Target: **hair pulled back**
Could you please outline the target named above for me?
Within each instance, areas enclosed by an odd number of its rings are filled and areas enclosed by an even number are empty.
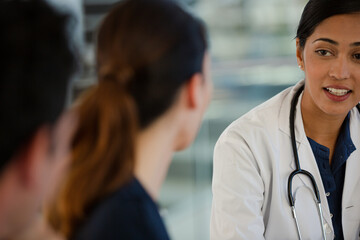
[[[346,14],[350,14],[360,12],[360,0],[309,0],[304,9],[301,17],[297,31],[297,37],[300,41],[300,47],[304,47],[307,39],[314,31],[317,26],[324,20],[330,17],[337,15]]]
[[[98,84],[88,91],[80,100],[76,107],[79,113],[79,127],[74,138],[72,160],[69,172],[55,203],[50,209],[48,216],[52,225],[68,237],[71,237],[76,229],[100,200],[130,180],[133,176],[135,153],[135,141],[137,132],[150,124],[165,112],[173,103],[179,90],[194,73],[201,72],[204,55],[207,48],[206,31],[202,23],[171,0],[125,0],[116,5],[106,17],[103,22],[98,33],[97,56]]]

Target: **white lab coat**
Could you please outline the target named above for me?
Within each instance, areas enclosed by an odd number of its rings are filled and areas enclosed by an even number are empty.
[[[305,82],[301,81],[295,86],[287,89],[249,112],[232,123],[221,135],[215,147],[214,156],[213,191],[213,196],[210,233],[212,240],[247,239],[251,240],[264,239],[298,239],[296,227],[289,204],[287,192],[288,176],[295,168],[290,138],[289,117],[291,101],[295,92]],[[342,203],[342,219],[344,238],[348,240],[359,239],[360,223],[360,115],[355,107],[350,113],[350,127],[351,137],[356,149],[347,160]],[[314,199],[315,199],[309,179],[302,175],[297,175],[293,181],[293,192],[300,229],[303,239],[322,239],[320,220]],[[322,203],[325,230],[328,239],[334,239],[334,233],[325,191],[313,152],[305,134],[301,114],[300,101],[301,103],[301,95],[296,109],[295,129],[296,139],[301,167],[313,175],[318,186]]]

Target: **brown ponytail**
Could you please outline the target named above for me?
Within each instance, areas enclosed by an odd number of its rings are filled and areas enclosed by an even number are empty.
[[[204,55],[207,48],[206,29],[200,21],[184,10],[173,1],[161,0],[122,0],[116,5],[105,18],[98,32],[96,62],[99,84],[85,94],[76,108],[80,115],[79,128],[76,133],[73,144],[71,165],[67,176],[54,203],[49,210],[50,223],[67,237],[71,237],[79,226],[86,218],[95,205],[107,195],[123,185],[132,177],[135,158],[135,140],[137,132],[142,130],[149,126],[172,106],[180,89],[193,74],[201,72],[202,68]]]
[[[131,179],[133,173],[134,161],[134,152],[135,136],[137,129],[137,125],[136,112],[132,98],[123,89],[119,82],[107,79],[102,81],[96,86],[86,92],[76,107],[79,117],[78,129],[75,134],[72,147],[72,156],[69,171],[56,199],[54,204],[48,210],[48,217],[51,225],[67,237],[71,237],[74,232],[79,226],[85,218],[87,213],[105,196],[124,184]]]

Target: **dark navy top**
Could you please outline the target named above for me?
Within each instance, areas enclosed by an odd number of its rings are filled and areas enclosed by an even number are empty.
[[[336,240],[337,239],[344,239],[342,227],[342,197],[344,182],[346,165],[346,161],[351,154],[356,149],[351,139],[350,132],[350,114],[348,114],[343,123],[335,146],[333,157],[331,165],[329,163],[329,158],[330,150],[324,146],[319,144],[310,138],[308,138],[317,163],[322,180],[325,189],[332,220]]]
[[[90,213],[89,217],[71,239],[74,240],[117,240],[121,239],[128,240],[140,240],[144,239],[149,240],[167,240],[169,237],[158,211],[158,207],[139,182],[138,180],[133,179],[129,184],[119,189],[104,200]]]

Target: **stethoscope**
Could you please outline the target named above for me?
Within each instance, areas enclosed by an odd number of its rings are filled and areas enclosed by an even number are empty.
[[[290,118],[290,130],[292,147],[296,166],[296,169],[289,175],[288,182],[288,193],[289,203],[294,217],[297,230],[299,239],[302,239],[298,222],[295,209],[295,201],[292,194],[292,181],[295,175],[301,174],[307,176],[311,181],[313,189],[314,194],[316,198],[316,202],[319,214],[322,230],[323,239],[326,240],[326,236],[324,226],[324,221],[322,212],[321,201],[319,192],[318,187],[315,180],[313,175],[309,172],[303,169],[301,169],[299,161],[298,153],[295,138],[295,116],[297,103],[300,95],[304,89],[304,84],[295,94],[292,100],[291,104],[290,115],[289,120]],[[359,103],[356,107],[360,114],[360,108]]]

